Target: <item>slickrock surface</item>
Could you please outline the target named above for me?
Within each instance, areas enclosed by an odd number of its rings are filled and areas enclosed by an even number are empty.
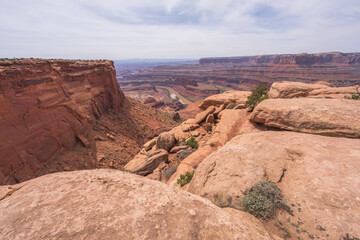
[[[215,239],[247,239],[252,240],[271,239],[258,220],[249,214],[240,212],[232,213],[233,210],[225,211],[217,207],[207,200],[195,195],[168,186],[162,183],[120,171],[112,170],[86,170],[46,175],[17,185],[0,187],[0,192],[2,196],[0,203],[0,239],[129,239]]]
[[[241,104],[245,105],[246,100],[247,102],[247,97],[252,93],[248,91],[227,91],[227,92],[220,94],[210,96],[203,100],[203,101],[199,106],[199,108],[204,110],[211,106],[219,107],[223,104],[225,105],[234,104],[236,105]]]
[[[267,126],[286,130],[333,136],[341,137],[360,138],[360,100],[332,99],[323,99],[301,98],[293,98],[291,99],[269,99],[262,102],[256,107],[251,116],[251,121],[264,124]]]
[[[236,136],[224,146],[204,159],[197,168],[194,177],[190,183],[188,190],[193,193],[212,199],[214,194],[220,191],[232,196],[235,207],[245,190],[261,180],[273,181],[280,187],[288,204],[292,208],[294,217],[285,212],[281,212],[278,216],[291,233],[292,239],[309,239],[338,239],[348,233],[354,236],[360,237],[359,223],[360,219],[360,180],[359,176],[360,166],[360,139],[337,138],[300,133],[272,131],[267,131]]]
[[[0,183],[13,183],[28,179],[38,172],[40,168],[64,149],[69,149],[74,146],[78,138],[86,142],[86,137],[90,128],[101,115],[109,108],[120,109],[124,101],[124,96],[115,78],[115,71],[112,61],[82,61],[60,60],[45,60],[36,59],[32,60],[0,61],[0,170]]]
[[[344,87],[330,87],[326,85],[317,83],[318,84],[309,84],[298,82],[274,82],[271,86],[270,90],[268,94],[270,98],[288,98],[301,97],[324,98],[335,98],[344,99],[346,96],[351,98],[352,94],[357,94],[356,86]]]

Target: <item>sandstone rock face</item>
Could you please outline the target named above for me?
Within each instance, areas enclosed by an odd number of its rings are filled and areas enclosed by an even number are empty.
[[[10,184],[31,178],[47,163],[63,150],[72,148],[77,141],[76,136],[87,146],[86,138],[88,131],[98,118],[109,108],[120,109],[124,101],[124,96],[115,78],[115,70],[112,61],[83,61],[61,60],[35,60],[0,61],[0,68],[0,184]]]
[[[141,154],[141,153],[137,155],[128,163],[124,166],[124,169],[133,173],[135,173],[141,175],[147,175],[151,173],[158,167],[160,163],[165,162],[167,161],[168,153],[166,150],[160,149],[159,150],[152,152],[154,153],[146,154]]]
[[[268,126],[293,131],[343,137],[360,138],[360,101],[355,100],[335,99],[322,99],[300,98],[294,98],[292,99],[269,99],[262,102],[257,106],[251,116],[251,121],[258,123],[262,123]]]
[[[207,117],[207,116],[215,111],[215,107],[214,106],[210,106],[206,108],[206,110],[196,115],[194,122],[196,124],[198,124],[204,121]]]
[[[176,141],[175,138],[174,134],[170,132],[164,132],[159,135],[156,142],[156,145],[158,149],[163,149],[167,151],[171,151],[169,150],[174,146]]]
[[[223,103],[224,105],[225,106],[230,104],[234,104],[236,105],[241,104],[245,104],[246,100],[247,102],[247,97],[252,93],[248,91],[227,91],[227,92],[220,94],[210,96],[203,100],[203,102],[198,107],[204,110],[211,106],[220,107]]]
[[[213,114],[209,114],[206,119],[205,124],[211,124],[215,122],[215,118]]]
[[[222,112],[222,117],[220,121],[213,130],[213,133],[210,138],[206,143],[206,145],[200,147],[194,152],[180,163],[176,172],[172,176],[167,183],[174,186],[178,186],[177,181],[181,174],[185,174],[187,171],[190,172],[194,171],[194,167],[199,165],[205,158],[218,148],[210,146],[213,145],[219,147],[223,146],[224,144],[240,132],[243,126],[248,123],[249,115],[246,110],[239,110],[227,109]],[[259,131],[256,129],[251,129],[249,127],[245,131]],[[203,125],[206,126],[206,124]]]
[[[290,231],[294,238],[308,239],[310,235],[324,239],[339,239],[347,233],[360,237],[360,230],[359,226],[360,218],[359,200],[360,192],[359,164],[360,158],[360,139],[338,138],[291,132],[267,131],[236,136],[220,149],[207,157],[200,163],[190,184],[188,190],[193,193],[212,199],[214,193],[221,191],[232,196],[234,206],[240,200],[245,190],[261,180],[273,181],[280,187],[288,204],[292,207],[294,216],[281,212],[278,216]],[[326,229],[322,231],[318,229]]]
[[[0,192],[7,196],[0,201],[0,239],[7,239],[148,239],[240,239],[256,240],[261,239],[271,239],[258,220],[246,213],[225,211],[215,206],[207,200],[200,197],[168,186],[159,182],[116,170],[86,170],[84,171],[65,172],[47,175],[23,183],[19,185],[0,187]]]
[[[338,98],[343,99],[346,97],[351,97],[351,95],[357,93],[356,86],[346,87],[330,87],[326,85],[317,83],[318,84],[310,84],[298,82],[274,82],[272,85],[268,94],[270,98],[290,98],[301,97],[324,98]]]

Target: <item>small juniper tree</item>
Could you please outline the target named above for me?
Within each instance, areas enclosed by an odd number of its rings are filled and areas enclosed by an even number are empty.
[[[251,94],[248,98],[247,102],[245,103],[245,107],[249,107],[251,111],[253,111],[257,104],[266,99],[268,99],[267,88],[267,86],[263,84],[261,84],[255,89],[253,89]]]

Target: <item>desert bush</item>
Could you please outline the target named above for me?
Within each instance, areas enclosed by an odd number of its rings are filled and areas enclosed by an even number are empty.
[[[179,151],[176,155],[178,160],[178,161],[182,161],[183,160],[190,155],[190,154],[194,151],[186,149],[184,150]]]
[[[352,97],[352,99],[359,100],[360,99],[360,95],[356,94],[353,94]]]
[[[168,180],[169,180],[172,175],[176,172],[178,165],[175,165],[171,166],[165,169],[163,173],[167,181]]]
[[[178,184],[182,187],[189,183],[190,183],[190,182],[192,179],[195,171],[191,172],[193,173],[187,172],[183,175],[182,173],[180,176],[177,180],[177,184]]]
[[[220,191],[213,194],[213,203],[219,207],[221,208],[228,207],[231,205],[232,201],[232,197],[226,193]]]
[[[341,240],[360,240],[360,238],[359,238],[352,236],[348,233],[346,235],[341,237]]]
[[[242,199],[240,203],[244,208],[245,211],[248,212],[258,218],[265,220],[267,220],[275,216],[278,209],[283,208],[291,213],[290,207],[286,203],[284,199],[283,201],[283,196],[280,189],[276,185],[275,183],[268,181],[261,181],[253,186],[245,192],[245,196]]]
[[[192,136],[191,138],[186,141],[185,145],[187,145],[193,148],[193,149],[197,149],[198,147],[198,143],[195,138],[195,137]]]
[[[251,95],[246,99],[248,99],[245,105],[246,108],[250,108],[252,112],[256,106],[262,101],[266,99],[268,99],[267,88],[267,86],[263,84],[261,84],[255,89],[253,89]]]

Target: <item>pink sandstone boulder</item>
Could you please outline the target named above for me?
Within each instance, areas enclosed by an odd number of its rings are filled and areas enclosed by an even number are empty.
[[[293,216],[284,211],[277,215],[284,224],[294,239],[308,239],[310,235],[318,239],[338,239],[348,233],[354,236],[360,237],[359,223],[360,219],[360,180],[359,176],[360,166],[360,139],[338,138],[291,132],[266,131],[236,136],[220,149],[207,157],[200,163],[189,186],[188,191],[205,197],[212,200],[215,193],[221,191],[231,196],[233,200],[233,206],[237,206],[245,191],[256,183],[265,180],[274,182],[279,186],[283,193],[287,203],[293,210]]]
[[[360,101],[356,100],[336,99],[323,99],[301,98],[295,98],[291,99],[270,99],[263,101],[256,107],[251,116],[251,122],[261,123],[267,126],[286,130],[333,136],[341,137],[360,138]]]
[[[162,183],[132,174],[115,170],[104,169],[100,170],[89,170],[49,174],[17,185],[0,187],[0,239],[12,239],[16,240],[31,239],[157,239],[161,240],[206,239],[247,239],[252,240],[265,239],[272,239],[264,229],[260,221],[246,213],[233,210],[226,211],[214,205],[209,201],[193,194],[170,187]]]
[[[296,98],[301,97],[324,98],[331,98],[344,99],[347,95],[347,97],[351,97],[351,95],[357,93],[356,86],[344,87],[330,87],[324,84],[318,83],[314,84],[310,84],[299,82],[290,82],[284,81],[286,82],[274,82],[272,85],[268,94],[270,98]]]

